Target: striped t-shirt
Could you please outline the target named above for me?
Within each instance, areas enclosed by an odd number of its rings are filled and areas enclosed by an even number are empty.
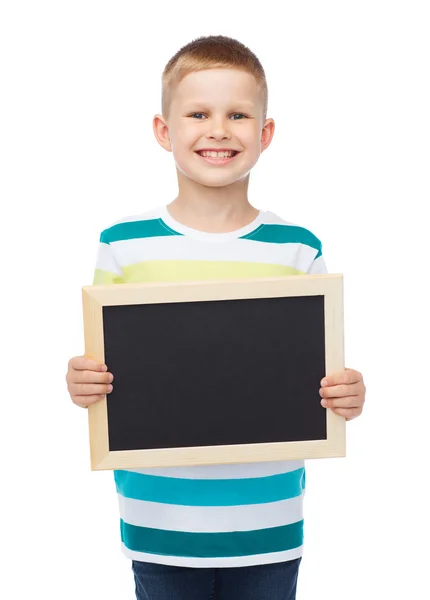
[[[234,567],[273,563],[295,559],[303,554],[303,498],[305,487],[304,460],[243,464],[116,470],[114,474],[119,501],[121,542],[124,554],[134,560],[186,567]],[[144,214],[123,219],[102,232],[99,245],[94,284],[106,284],[284,276],[326,272],[320,241],[307,229],[286,222],[272,212],[261,211],[251,224],[230,233],[206,233],[181,225],[170,216],[167,207],[163,206]]]

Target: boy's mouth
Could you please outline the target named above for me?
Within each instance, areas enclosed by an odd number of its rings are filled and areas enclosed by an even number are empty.
[[[223,165],[228,163],[232,161],[241,152],[233,150],[219,151],[201,150],[196,152],[201,158],[210,164],[219,165]]]

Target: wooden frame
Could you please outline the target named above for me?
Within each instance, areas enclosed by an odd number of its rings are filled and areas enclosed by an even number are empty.
[[[199,301],[322,295],[324,300],[326,374],[344,370],[343,291],[343,278],[341,274],[327,275],[305,275],[256,279],[236,279],[209,281],[170,283],[146,283],[88,286],[82,288],[85,341],[85,355],[100,363],[104,363],[103,306]],[[327,427],[327,439],[321,440],[257,444],[120,451],[109,451],[108,435],[107,403],[106,397],[88,408],[91,464],[92,470],[117,469],[205,464],[217,464],[331,457],[345,457],[345,419],[326,409]]]

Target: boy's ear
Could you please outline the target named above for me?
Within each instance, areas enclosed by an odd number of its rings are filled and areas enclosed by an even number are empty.
[[[261,135],[261,152],[267,149],[271,142],[272,141],[275,129],[275,123],[273,119],[269,117],[264,123]]]
[[[171,153],[172,149],[168,127],[167,123],[164,117],[160,114],[156,114],[153,119],[153,128],[154,134],[159,144],[165,149]]]

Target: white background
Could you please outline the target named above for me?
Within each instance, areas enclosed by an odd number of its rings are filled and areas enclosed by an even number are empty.
[[[274,2],[186,2],[5,0],[0,8],[1,100],[1,405],[1,598],[132,600],[135,591],[129,562],[120,552],[118,506],[111,472],[90,472],[87,415],[70,401],[64,380],[69,357],[84,353],[80,287],[91,284],[100,232],[114,221],[173,200],[177,192],[173,157],[158,145],[152,133],[152,116],[160,111],[161,73],[166,63],[181,46],[202,35],[223,34],[237,38],[256,52],[266,71],[269,88],[269,115],[277,122],[274,141],[252,172],[249,197],[253,205],[311,229],[323,242],[328,271],[345,274],[346,365],[363,372],[368,391],[364,415],[347,425],[348,457],[308,462],[306,505],[306,548],[300,574],[298,600],[429,599],[428,573],[429,542],[428,446],[429,412],[428,223],[430,138],[429,39],[428,2],[390,0]]]

